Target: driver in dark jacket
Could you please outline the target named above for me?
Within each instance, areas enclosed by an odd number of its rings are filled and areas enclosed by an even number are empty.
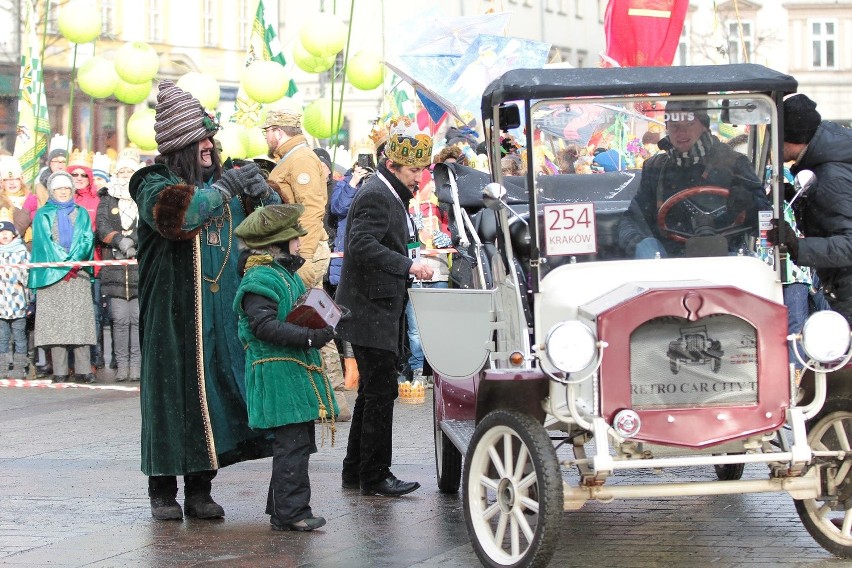
[[[761,183],[747,157],[734,151],[711,134],[709,127],[710,122],[706,102],[674,101],[666,106],[666,123],[668,134],[658,144],[662,151],[645,162],[639,189],[619,225],[619,243],[629,256],[639,258],[654,258],[658,253],[662,257],[683,255],[685,245],[660,229],[658,222],[661,206],[670,198],[691,188],[709,186],[717,188],[716,197],[683,195],[684,201],[672,207],[670,214],[661,219],[667,227],[682,235],[711,235],[715,233],[714,227],[729,227],[733,225],[743,225],[757,229],[757,210],[770,207]],[[715,207],[703,205],[707,199],[716,200],[719,204]],[[737,250],[733,239],[729,239],[729,250]],[[700,209],[711,214],[701,215],[696,203],[702,203]],[[729,194],[723,199],[721,189],[728,190]],[[746,215],[744,220],[740,216],[744,210]]]

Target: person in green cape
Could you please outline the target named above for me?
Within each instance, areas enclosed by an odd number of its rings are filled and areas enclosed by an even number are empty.
[[[233,229],[257,206],[280,201],[254,163],[224,171],[212,140],[219,127],[214,117],[205,112],[198,100],[169,81],[160,82],[155,115],[155,137],[160,153],[155,164],[137,171],[130,180],[130,191],[139,209],[138,248],[141,361],[140,399],[142,418],[141,445],[141,469],[147,476],[152,517],[159,520],[181,519],[184,512],[176,500],[178,474],[184,477],[184,509],[187,516],[207,519],[222,517],[225,510],[211,498],[211,483],[219,468],[238,462],[271,455],[265,433],[250,429],[245,405],[244,356],[237,335],[237,321],[232,306],[238,283],[236,268],[237,252]]]
[[[308,468],[310,454],[317,452],[314,421],[319,419],[323,428],[330,430],[333,445],[336,418],[340,412],[330,380],[324,371],[319,350],[334,338],[335,332],[331,326],[313,329],[287,322],[286,318],[306,289],[297,271],[305,261],[299,254],[300,238],[308,233],[298,222],[304,208],[300,203],[267,206],[249,215],[234,231],[245,249],[240,256],[239,270],[243,275],[234,303],[234,309],[239,317],[239,337],[246,351],[246,382],[249,425],[253,428],[267,430],[274,434],[272,471],[266,510],[273,530],[311,531],[324,525],[325,519],[313,515],[310,505],[311,492]]]

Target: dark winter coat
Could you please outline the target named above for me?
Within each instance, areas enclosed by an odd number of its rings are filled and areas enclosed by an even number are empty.
[[[352,311],[352,317],[338,325],[337,332],[341,338],[355,345],[386,350],[398,354],[402,340],[403,320],[409,282],[408,272],[413,262],[406,253],[409,240],[409,221],[406,205],[412,197],[411,191],[381,164],[377,170],[393,187],[393,193],[377,174],[372,176],[358,191],[349,210],[345,252],[340,282],[336,294],[336,302]]]
[[[102,256],[104,260],[124,259],[128,257],[121,253],[118,246],[123,237],[130,237],[138,247],[138,236],[137,231],[138,217],[129,230],[123,230],[118,205],[118,198],[109,195],[106,188],[102,188],[99,193],[100,197],[97,213],[97,237],[102,246]],[[100,270],[101,292],[105,296],[121,298],[128,300],[137,297],[138,283],[138,267],[134,265],[106,266]]]
[[[348,215],[350,207],[358,189],[350,184],[352,176],[351,170],[337,183],[333,191],[330,203],[330,213],[336,224],[336,233],[334,241],[334,252],[345,253],[346,240],[345,239]],[[339,256],[331,260],[329,268],[329,282],[335,286],[339,284],[343,261]]]
[[[794,174],[802,170],[810,170],[816,175],[816,181],[794,206],[799,226],[806,238],[799,240],[797,263],[803,266],[815,267],[823,284],[830,289],[842,300],[849,300],[852,296],[852,130],[828,121],[822,121],[801,158],[792,168]]]

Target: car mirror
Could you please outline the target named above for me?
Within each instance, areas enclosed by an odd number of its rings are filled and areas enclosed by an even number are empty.
[[[816,176],[811,170],[802,170],[797,173],[794,179],[794,186],[795,194],[788,204],[792,205],[795,200],[806,193],[809,188],[816,182]]]
[[[771,117],[770,106],[767,101],[760,99],[724,99],[722,103],[721,122],[736,125],[748,125],[769,124]]]
[[[482,191],[482,198],[483,202],[488,209],[497,210],[500,208],[502,200],[503,202],[506,195],[506,191],[504,187],[498,183],[492,182],[485,186]]]
[[[499,129],[504,131],[520,127],[521,123],[520,111],[518,106],[515,104],[509,104],[507,105],[501,105],[498,109],[498,113]]]

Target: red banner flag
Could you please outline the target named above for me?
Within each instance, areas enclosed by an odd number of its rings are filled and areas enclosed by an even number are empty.
[[[606,10],[605,29],[607,47],[606,55],[623,66],[671,66],[676,51],[689,3],[689,0],[610,0]]]

